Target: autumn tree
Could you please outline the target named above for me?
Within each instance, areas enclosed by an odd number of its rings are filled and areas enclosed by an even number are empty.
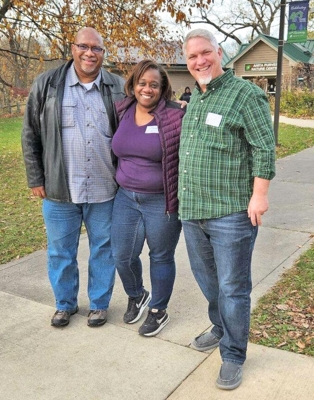
[[[210,1],[196,0],[177,0],[173,1],[165,0],[154,1],[150,0],[110,0],[105,2],[101,0],[3,0],[0,4],[0,37],[9,37],[18,27],[19,33],[25,38],[32,33],[37,40],[43,44],[41,53],[25,54],[25,49],[16,47],[0,48],[0,52],[10,52],[22,57],[30,57],[40,59],[52,60],[56,58],[66,60],[70,55],[70,46],[78,29],[84,26],[93,26],[103,35],[108,52],[114,60],[118,55],[118,48],[126,48],[135,47],[140,48],[143,54],[153,55],[162,50],[160,44],[166,44],[165,54],[170,53],[167,44],[172,38],[174,32],[170,32],[163,24],[157,13],[161,11],[168,11],[178,21],[184,21],[196,5],[208,8]]]
[[[163,25],[160,16],[160,11],[167,11],[178,21],[187,20],[193,9],[197,6],[208,8],[211,0],[156,0],[110,0],[105,2],[101,0],[1,0],[0,5],[0,87],[28,87],[40,69],[52,67],[58,60],[63,62],[72,56],[70,50],[76,33],[82,26],[93,26],[101,33],[105,40],[107,59],[116,66],[123,65],[132,59],[132,48],[138,49],[137,56],[153,58],[163,56],[167,62],[171,63],[173,53],[173,43],[175,32]]]
[[[167,11],[178,21],[183,21],[192,13],[192,9],[197,5],[207,8],[211,1],[195,0],[174,1],[162,0],[155,1],[151,0],[110,0],[105,2],[101,0],[2,0],[0,4],[0,90],[7,95],[8,91],[18,91],[28,87],[40,70],[53,67],[55,63],[64,61],[71,57],[71,44],[77,31],[83,26],[93,26],[101,33],[105,40],[106,54],[106,61],[113,63],[116,67],[125,66],[127,62],[131,62],[134,55],[131,49],[137,48],[137,56],[154,58],[158,56],[171,63],[174,52],[173,41],[174,32],[162,24],[158,12]]]

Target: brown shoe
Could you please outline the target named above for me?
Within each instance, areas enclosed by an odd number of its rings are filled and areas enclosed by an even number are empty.
[[[101,326],[105,324],[107,320],[107,311],[105,310],[90,310],[88,317],[87,325],[90,327],[96,327]]]
[[[71,315],[72,315],[78,312],[79,311],[79,307],[77,306],[75,310],[71,311],[57,310],[56,311],[51,320],[51,326],[58,327],[63,327],[68,325],[69,324]]]

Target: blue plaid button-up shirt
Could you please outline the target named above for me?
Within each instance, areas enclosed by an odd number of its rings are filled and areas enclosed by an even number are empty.
[[[112,132],[111,132],[108,118],[104,104],[99,91],[100,73],[92,84],[85,85],[80,83],[76,74],[73,63],[67,74],[64,94],[62,106],[62,134],[63,154],[65,162],[68,183],[73,203],[97,203],[111,200],[115,195],[117,187],[114,177],[115,171],[112,164],[111,149]]]

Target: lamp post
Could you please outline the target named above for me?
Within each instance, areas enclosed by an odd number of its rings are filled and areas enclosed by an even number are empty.
[[[283,54],[284,36],[285,11],[286,5],[286,0],[281,0],[280,11],[280,19],[279,36],[278,43],[277,64],[276,87],[275,101],[274,120],[274,129],[276,147],[278,144],[278,131],[279,123],[280,105],[281,89],[282,67]]]

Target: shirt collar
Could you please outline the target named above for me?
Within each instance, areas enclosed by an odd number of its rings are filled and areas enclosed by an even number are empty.
[[[72,63],[72,64],[68,70],[67,75],[69,86],[74,86],[78,84],[82,85],[82,83],[80,82],[75,70],[74,65],[74,63]],[[101,73],[100,71],[94,82],[99,91],[100,88],[100,85]]]
[[[225,72],[212,80],[206,87],[207,89],[205,93],[209,92],[210,91],[219,87],[227,81],[233,77],[233,73],[232,69],[230,69]],[[199,85],[196,81],[196,86],[199,91],[201,92],[201,90]]]

